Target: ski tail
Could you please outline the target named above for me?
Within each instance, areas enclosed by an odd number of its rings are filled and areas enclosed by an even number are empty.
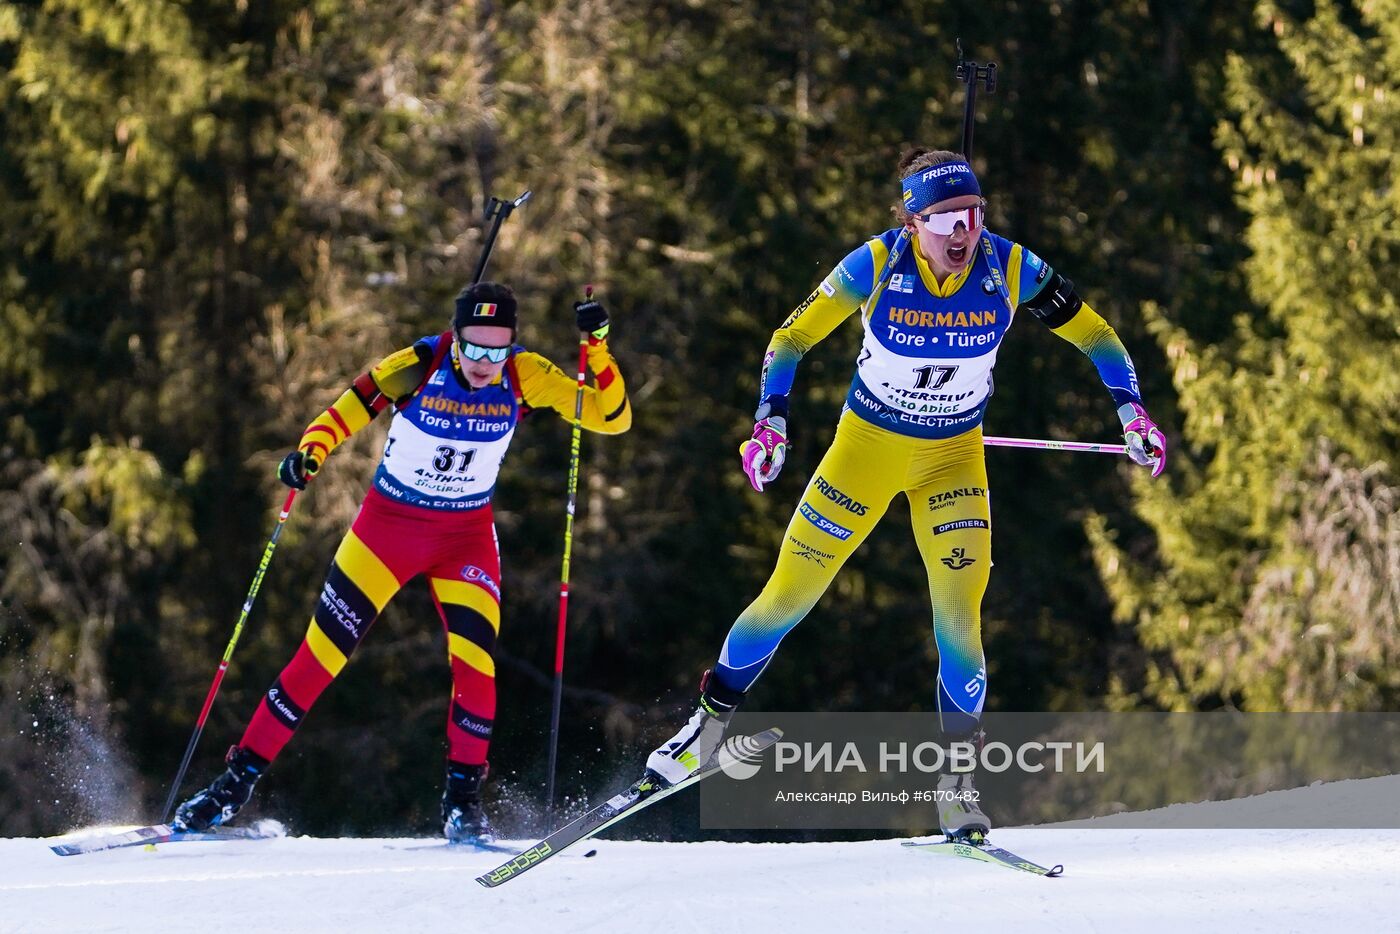
[[[497,843],[493,841],[465,841],[458,843],[448,842],[445,847],[449,850],[458,850],[472,852],[492,852],[516,856],[522,852],[520,848]]]
[[[51,845],[50,849],[59,856],[72,856],[136,845],[170,841],[175,832],[169,824],[142,827],[121,833],[87,838]]]
[[[268,839],[283,836],[285,832],[279,823],[264,820],[268,827],[234,828],[222,828],[205,832],[177,831],[170,824],[151,825],[115,834],[83,838],[51,845],[50,849],[59,856],[74,856],[140,845],[180,842],[244,840]]]
[[[650,772],[626,790],[616,795],[489,872],[477,877],[476,881],[488,888],[497,886],[580,842],[586,840],[654,803],[686,788],[721,771],[728,761],[717,756],[684,780],[673,785],[661,785]],[[743,760],[751,761],[783,736],[782,730],[774,727],[748,737],[743,745]]]

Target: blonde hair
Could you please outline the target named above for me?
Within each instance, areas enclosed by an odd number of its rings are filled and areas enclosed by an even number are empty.
[[[953,151],[929,149],[921,147],[909,147],[902,153],[898,164],[896,180],[901,181],[916,171],[950,162],[965,161],[965,156]],[[905,208],[902,200],[897,200],[890,206],[898,226],[905,226],[913,215]]]

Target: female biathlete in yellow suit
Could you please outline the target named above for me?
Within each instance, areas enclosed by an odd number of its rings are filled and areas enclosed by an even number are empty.
[[[414,576],[425,574],[446,633],[453,688],[447,716],[448,764],[442,807],[445,834],[454,842],[488,841],[491,831],[479,798],[496,708],[493,651],[500,624],[500,566],[491,503],[496,480],[519,419],[533,408],[547,407],[573,419],[578,381],[543,357],[514,345],[517,301],[509,287],[479,282],[458,295],[451,332],[424,338],[378,363],[307,427],[295,451],[282,462],[279,477],[300,490],[338,446],[387,408],[395,408],[383,456],[356,519],[336,552],[303,643],[256,708],[239,744],[229,751],[226,771],[176,811],[180,829],[202,830],[230,819],[249,800],[255,783],[288,742],[322,692],[339,673],[391,597]],[[631,425],[631,412],[624,383],[605,341],[609,323],[603,305],[591,300],[574,306],[580,329],[588,335],[587,359],[595,384],[584,389],[582,427],[599,433],[622,433]]]
[[[676,783],[707,761],[719,743],[730,715],[772,657],[781,639],[805,617],[899,492],[909,500],[917,545],[926,567],[939,662],[936,693],[941,725],[947,741],[969,738],[976,732],[987,690],[980,631],[980,608],[991,564],[991,519],[980,421],[992,390],[992,371],[999,345],[1019,308],[1029,312],[1089,356],[1118,408],[1134,458],[1161,473],[1165,440],[1143,411],[1132,362],[1112,328],[1077,296],[1072,284],[1025,248],[984,230],[981,191],[969,164],[952,152],[912,151],[901,161],[902,198],[895,210],[901,226],[875,237],[848,255],[775,332],[765,358],[754,436],[741,449],[743,466],[756,490],[776,477],[785,457],[787,396],[799,358],[859,308],[865,335],[834,443],[820,462],[787,529],[775,569],[759,596],[733,624],[714,668],[704,679],[699,707],[683,729],[649,756],[647,768],[665,783]],[[986,833],[990,826],[976,805],[942,808],[945,833]],[[968,792],[971,775],[949,773],[944,784]]]

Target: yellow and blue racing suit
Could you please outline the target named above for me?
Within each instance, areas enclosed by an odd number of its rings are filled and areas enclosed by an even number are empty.
[[[938,655],[937,702],[945,731],[963,733],[975,727],[986,698],[986,673],[980,633],[980,604],[988,581],[991,553],[991,518],[981,428],[997,352],[1018,308],[1034,299],[1053,275],[1050,267],[1026,248],[988,232],[982,233],[973,262],[940,284],[914,243],[899,252],[899,228],[873,238],[849,254],[775,332],[765,357],[760,398],[787,397],[800,357],[859,308],[865,334],[834,442],[817,467],[788,526],[775,569],[761,593],[736,621],[725,642],[714,675],[731,690],[747,691],[764,669],[783,637],[803,619],[901,491],[909,501],[917,545],[926,567]],[[1112,328],[1088,306],[1079,304],[1045,323],[1089,356],[1117,405],[1140,400],[1132,362]],[[891,269],[885,269],[892,250],[899,253]]]

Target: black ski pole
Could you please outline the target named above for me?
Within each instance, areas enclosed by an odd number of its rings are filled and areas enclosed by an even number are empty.
[[[580,333],[575,412],[572,427],[567,503],[557,631],[548,761],[548,773],[545,802],[547,827],[553,832],[553,810],[558,742],[562,702],[563,674],[572,543],[580,458],[583,401],[586,383],[588,334]],[[591,300],[593,292],[592,285],[585,286],[585,300]]]
[[[956,40],[958,60],[955,66],[956,79],[964,83],[966,93],[963,124],[962,153],[965,158],[970,161],[973,154],[973,138],[976,96],[979,83],[985,83],[987,93],[994,93],[996,84],[996,63],[979,64],[974,61],[964,61],[960,38]]]
[[[276,526],[266,546],[234,629],[205,700],[162,812],[161,824],[168,822],[182,781],[185,775],[240,636],[259,590],[298,491],[294,488],[288,494],[279,514]]]

